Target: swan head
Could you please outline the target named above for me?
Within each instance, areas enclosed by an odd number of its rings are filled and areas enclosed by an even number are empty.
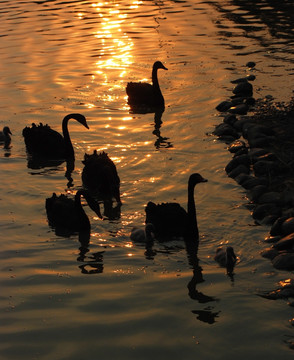
[[[199,183],[205,182],[209,181],[208,180],[204,178],[198,173],[194,173],[190,175],[189,180],[189,185],[194,186]]]
[[[161,63],[163,62],[157,61],[153,64],[153,69],[158,70],[156,69],[160,69],[169,70]]]
[[[67,118],[72,118],[76,120],[88,129],[89,129],[85,116],[82,116],[84,115],[77,113],[73,113],[75,114],[71,114],[67,115]]]
[[[10,134],[11,136],[12,134],[9,127],[7,126],[6,125],[3,129],[3,134],[6,136]]]

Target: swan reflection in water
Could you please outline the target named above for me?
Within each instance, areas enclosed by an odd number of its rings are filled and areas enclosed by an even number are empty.
[[[154,117],[154,128],[153,133],[157,138],[154,144],[154,145],[156,149],[163,148],[172,148],[173,146],[171,142],[170,142],[168,137],[163,137],[160,130],[162,123],[162,116],[163,112],[155,112]]]
[[[190,175],[188,182],[188,200],[187,211],[177,203],[168,203],[156,204],[150,201],[145,208],[146,215],[145,228],[140,231],[132,229],[131,237],[134,241],[139,239],[145,241],[145,255],[146,259],[154,259],[158,252],[153,249],[155,240],[165,247],[165,252],[168,253],[181,250],[185,248],[189,264],[192,269],[193,275],[187,285],[189,297],[201,303],[205,303],[217,301],[215,297],[206,295],[197,290],[197,285],[204,281],[201,267],[199,263],[198,255],[199,235],[196,212],[196,207],[194,197],[194,191],[196,184],[207,182],[198,172]],[[218,313],[213,313],[209,307],[204,310],[193,310],[193,313],[198,314],[201,320],[206,319],[208,323],[213,323]],[[179,246],[168,246],[172,240],[181,241]],[[136,232],[138,236],[135,237]]]
[[[51,197],[46,199],[45,204],[46,212],[49,226],[53,228],[56,235],[69,238],[71,235],[78,234],[78,238],[80,243],[79,252],[77,261],[81,262],[85,262],[85,264],[79,266],[82,272],[90,274],[103,272],[103,252],[93,253],[90,257],[88,256],[91,232],[91,226],[90,221],[81,203],[81,197],[83,196],[89,206],[95,213],[98,217],[102,219],[99,203],[95,201],[87,191],[83,190],[78,190],[73,199],[66,195],[62,194],[58,196],[54,193]],[[88,266],[93,269],[88,270]]]
[[[157,239],[152,232],[152,224],[146,224],[147,230],[135,228],[134,227],[131,233],[131,240],[138,245],[145,245],[144,255],[147,260],[153,260],[157,254],[162,253],[169,255],[181,251],[185,249],[187,256],[188,262],[192,270],[192,276],[187,285],[188,295],[191,299],[196,301],[200,304],[204,304],[218,301],[219,300],[215,297],[207,295],[197,289],[197,285],[205,281],[203,277],[202,268],[199,264],[198,251],[198,241],[195,242],[195,238],[177,239],[170,239],[170,241],[166,238],[162,241]],[[192,313],[196,315],[198,320],[211,324],[215,322],[220,312],[213,312],[214,306],[210,306],[203,309],[191,310]],[[160,250],[154,248],[157,240],[160,245]],[[145,235],[151,230],[150,236]]]

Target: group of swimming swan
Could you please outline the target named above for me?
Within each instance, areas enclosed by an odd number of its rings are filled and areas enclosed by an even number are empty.
[[[54,192],[52,197],[46,199],[45,205],[49,224],[53,227],[66,230],[70,233],[86,230],[90,230],[90,222],[81,203],[81,195],[85,198],[90,208],[101,218],[100,207],[93,194],[98,193],[103,200],[109,200],[113,198],[120,204],[120,179],[115,165],[106,152],[98,154],[95,149],[93,154],[84,154],[82,180],[85,189],[77,191],[74,200],[63,195],[57,196]],[[192,173],[188,181],[188,196],[187,211],[177,203],[172,202],[157,204],[150,201],[145,208],[146,216],[146,225],[145,230],[134,228],[131,233],[131,238],[135,241],[145,241],[154,237],[161,240],[165,240],[171,237],[181,237],[188,241],[199,241],[199,236],[194,195],[195,185],[208,181],[197,173]],[[47,125],[33,123],[31,127],[25,127],[22,132],[27,150],[29,155],[53,159],[74,160],[74,149],[69,135],[68,126],[69,120],[74,119],[89,130],[86,119],[82,114],[67,114],[62,121],[62,135]],[[152,75],[152,84],[140,82],[139,83],[129,82],[126,88],[129,107],[148,107],[154,109],[164,109],[164,98],[160,89],[157,74],[158,69],[168,70],[159,60],[153,64]],[[232,248],[228,247],[217,251],[215,259],[222,266],[232,269],[236,261],[236,257]],[[5,127],[0,135],[0,140],[10,142],[10,131],[9,127]]]

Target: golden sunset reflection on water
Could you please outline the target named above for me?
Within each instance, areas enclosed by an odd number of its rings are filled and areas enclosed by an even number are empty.
[[[121,12],[119,3],[102,2],[92,4],[101,20],[99,23],[99,29],[92,34],[98,41],[97,47],[99,48],[99,59],[95,64],[97,69],[96,73],[103,77],[104,81],[103,85],[110,86],[110,89],[117,87],[122,87],[126,78],[128,73],[127,69],[132,62],[133,58],[132,51],[134,44],[128,36],[123,30],[124,23],[127,19],[128,15]],[[120,80],[118,84],[110,84],[106,70],[117,70],[117,76]],[[138,2],[134,2],[132,6],[138,6]]]
[[[273,271],[270,261],[261,257],[260,252],[264,247],[263,236],[268,228],[254,224],[249,210],[244,206],[246,193],[223,170],[232,156],[226,149],[227,145],[208,135],[220,120],[214,106],[231,95],[231,80],[246,76],[246,61],[256,61],[254,88],[256,98],[269,93],[283,101],[292,91],[289,80],[292,73],[293,35],[284,8],[290,0],[275,10],[278,28],[267,22],[274,10],[267,9],[265,0],[234,3],[230,0],[221,0],[216,2],[182,1],[167,2],[110,0],[103,1],[41,0],[37,1],[1,1],[1,69],[2,127],[8,123],[13,133],[11,150],[2,150],[1,162],[1,284],[2,294],[0,301],[2,318],[0,353],[5,359],[18,360],[57,358],[76,360],[87,359],[97,352],[102,359],[145,360],[149,358],[199,360],[214,358],[216,348],[221,356],[230,358],[232,345],[243,360],[254,354],[259,357],[291,359],[283,342],[293,333],[286,320],[294,318],[290,308],[277,301],[271,302],[256,295],[258,290],[272,290],[276,286],[289,285],[284,272]],[[71,199],[83,185],[82,177],[84,154],[93,154],[94,150],[107,152],[116,165],[120,181],[121,206],[113,218],[107,214],[102,200],[100,207],[103,220],[97,216],[83,197],[81,203],[92,225],[89,239],[76,234],[66,237],[57,234],[46,218],[45,199],[55,194],[67,194]],[[187,210],[188,178],[193,172],[198,172],[209,181],[196,187],[195,193],[200,239],[198,255],[199,263],[189,256],[181,239],[161,242],[156,239],[149,245],[143,235],[138,241],[130,237],[133,227],[145,231],[146,203],[176,202]],[[63,116],[71,113],[80,113],[86,117],[89,130],[71,120],[69,130],[75,153],[75,167],[72,172],[73,186],[69,188],[66,173],[69,164],[31,167],[21,130],[33,122],[47,124],[61,134]],[[128,82],[151,81],[152,64],[159,59],[169,70],[158,72],[158,79],[165,101],[165,111],[161,114],[148,113],[138,114],[130,109],[125,89]],[[212,258],[219,244],[233,244],[241,262],[237,264],[233,282]],[[286,31],[285,24],[289,24],[289,38],[275,38],[277,29]],[[263,14],[252,9],[260,5]]]

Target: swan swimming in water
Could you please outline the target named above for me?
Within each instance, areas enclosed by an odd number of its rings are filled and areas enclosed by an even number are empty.
[[[0,143],[4,143],[4,148],[9,148],[9,146],[11,142],[11,136],[12,134],[9,127],[8,126],[4,126],[3,131],[0,131]]]
[[[220,264],[220,266],[224,267],[226,268],[228,273],[230,273],[232,272],[234,267],[237,260],[237,258],[234,252],[234,251],[233,247],[229,246],[225,247],[219,247],[217,248],[216,253],[214,257],[214,260]]]
[[[171,236],[182,237],[187,240],[192,240],[199,241],[199,234],[197,222],[196,210],[194,196],[194,188],[198,183],[207,182],[200,174],[196,173],[190,175],[188,183],[188,200],[187,211],[177,203],[164,203],[156,205],[155,203],[149,201],[145,209],[146,215],[146,224],[150,222],[154,226],[156,235],[163,239]]]
[[[156,108],[160,108],[164,109],[165,104],[164,103],[164,98],[161,92],[158,80],[157,72],[159,68],[160,69],[168,70],[160,61],[156,61],[153,65],[152,74],[152,84],[144,82],[129,82],[126,88],[126,92],[128,96],[128,104],[133,108],[139,107],[144,107],[153,109]]]
[[[78,190],[76,194],[74,199],[68,198],[66,195],[62,194],[58,197],[55,192],[51,197],[46,199],[45,206],[49,225],[55,228],[58,232],[68,236],[71,234],[82,231],[90,231],[91,226],[89,219],[82,206],[81,201],[81,196],[83,196],[86,200],[91,209],[96,213],[98,217],[102,219],[99,204],[84,190]]]
[[[114,197],[117,203],[121,203],[120,194],[120,179],[118,175],[116,167],[114,163],[104,151],[98,154],[96,150],[94,150],[93,154],[85,154],[82,162],[84,166],[82,173],[82,177],[83,185],[92,192],[96,193],[104,200],[111,201]]]
[[[49,125],[44,125],[41,123],[37,125],[33,123],[31,127],[25,127],[22,132],[27,149],[30,154],[36,155],[52,159],[61,159],[74,158],[74,151],[71,140],[69,134],[68,127],[68,123],[70,119],[74,119],[80,123],[88,129],[89,129],[87,124],[86,119],[83,115],[79,114],[70,114],[65,116],[62,122],[62,128],[63,136],[55,130],[51,129]]]
[[[144,229],[136,227],[133,227],[131,231],[130,238],[132,241],[137,242],[145,242],[152,241],[153,239],[154,232],[154,228],[153,224],[149,223],[147,224],[146,224]]]

